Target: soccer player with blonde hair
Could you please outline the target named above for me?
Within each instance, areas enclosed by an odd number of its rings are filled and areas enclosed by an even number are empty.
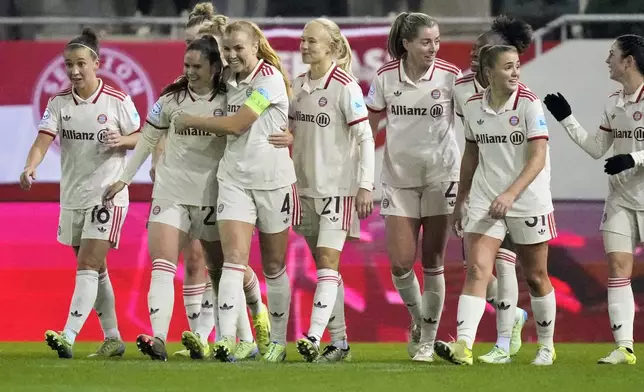
[[[306,337],[297,341],[298,352],[309,362],[332,362],[350,359],[350,353],[344,325],[343,298],[343,287],[339,287],[339,260],[346,239],[354,230],[359,234],[359,220],[371,215],[373,205],[372,194],[374,178],[375,146],[361,89],[351,73],[351,48],[336,23],[321,17],[308,23],[303,30],[300,47],[303,62],[310,65],[309,71],[297,77],[292,84],[294,98],[290,107],[291,123],[296,135],[293,146],[293,156],[302,208],[302,221],[294,230],[305,237],[316,263],[318,280],[313,302],[310,327]],[[320,341],[328,322],[332,343],[320,354]]]

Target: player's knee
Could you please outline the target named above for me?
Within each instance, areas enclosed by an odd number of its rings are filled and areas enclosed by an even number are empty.
[[[413,263],[406,263],[394,264],[392,261],[391,270],[392,275],[399,277],[405,276],[411,272],[413,268]]]
[[[185,258],[184,260],[185,268],[185,272],[186,276],[190,276],[192,277],[197,276],[203,273],[203,269],[204,267],[202,264],[202,260],[198,259],[190,258]]]
[[[80,254],[77,260],[77,270],[93,270],[99,272],[104,268],[105,261],[104,257],[99,257],[92,255]]]
[[[444,262],[444,253],[441,251],[437,252],[429,252],[423,253],[422,260],[423,267],[428,268],[435,268],[443,266]]]
[[[632,254],[625,253],[619,252],[621,253],[609,253],[608,256],[609,276],[617,278],[630,278],[632,271],[633,262],[633,258]]]
[[[529,268],[524,270],[525,279],[531,293],[537,293],[542,291],[543,286],[549,282],[549,279],[546,268]]]
[[[317,269],[331,269],[336,270],[338,269],[339,259],[334,256],[322,253],[317,256],[315,260]]]
[[[466,279],[471,282],[483,282],[486,286],[490,278],[491,272],[489,269],[485,268],[477,263],[469,263],[467,266]]]

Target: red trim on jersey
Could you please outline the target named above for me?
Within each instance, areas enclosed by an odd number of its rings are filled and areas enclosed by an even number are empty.
[[[609,95],[609,98],[616,96],[621,94],[621,90],[619,90]]]
[[[250,80],[252,81],[259,72],[261,71],[264,61],[265,60],[261,59],[260,58],[259,63],[256,67],[257,67]]]
[[[118,206],[114,206],[113,211],[112,221],[112,225],[109,237],[109,242],[116,245],[120,236],[120,229],[123,218],[123,208]]]
[[[370,107],[367,105],[367,109],[369,112],[376,113],[381,113],[386,110],[386,107],[382,109],[378,110]]]
[[[527,89],[526,90],[528,89],[526,85],[519,81],[518,82],[518,86],[523,89]]]
[[[274,74],[273,70],[268,64],[264,63],[263,63],[261,67],[261,71],[263,76],[269,76]]]
[[[434,73],[436,69],[437,68],[435,62],[432,67],[432,71],[428,80],[430,80],[431,81],[433,77]]]
[[[109,85],[105,85],[104,83],[104,87],[106,91],[110,91],[117,94],[122,96],[124,100],[127,96],[127,94],[121,91],[116,89]]]
[[[435,63],[439,64],[444,67],[451,68],[450,72],[454,73],[457,75],[461,72],[460,68],[454,64],[444,60],[440,58],[435,58]]]
[[[75,105],[78,105],[78,102],[76,98],[74,93],[72,91],[71,95],[72,95],[73,102],[74,100]]]
[[[293,202],[292,211],[292,225],[300,225],[301,223],[301,215],[302,215],[299,196],[297,189],[295,184],[292,184],[292,198]]]
[[[469,143],[476,143],[476,141],[474,140],[472,140],[465,138],[465,141]]]
[[[520,98],[520,94],[522,90],[523,89],[519,88],[516,93],[516,95],[512,110],[517,110],[518,104]]]
[[[528,142],[541,139],[549,140],[549,137],[546,135],[539,135],[541,136],[536,136],[529,138],[528,137]]]
[[[455,75],[458,75],[460,71],[439,63],[435,63],[434,67],[435,69],[437,68],[441,70],[446,71]]]
[[[466,102],[466,104],[470,102],[471,101],[478,100],[483,98],[483,93],[479,93],[472,95]]]
[[[106,87],[105,83],[102,83],[101,81],[101,86],[98,92],[95,97],[91,103],[94,104],[97,102],[103,92],[107,93]]]
[[[152,123],[148,120],[146,118],[146,123],[153,127],[154,128],[160,130],[166,130],[170,128],[168,127],[160,127]]]
[[[378,76],[384,72],[386,72],[386,71],[398,68],[400,60],[393,60],[383,65],[377,70],[377,74]]]
[[[612,129],[603,127],[604,126],[599,126],[599,129],[603,131],[610,132],[612,132]]]
[[[340,73],[338,72],[334,75],[333,79],[339,82],[344,86],[346,86],[350,84],[351,82],[351,80],[346,80],[344,76],[340,76]]]
[[[52,99],[59,96],[63,96],[68,95],[72,93],[72,88],[70,87],[66,89],[59,92],[52,96]]]
[[[323,87],[323,89],[327,89],[328,86],[335,73],[338,68],[337,66],[334,66],[329,75]]]
[[[121,101],[124,101],[124,97],[123,99],[121,96],[114,93],[106,90],[102,92],[106,95],[108,95],[114,97]],[[98,96],[97,97],[98,99]]]
[[[348,125],[349,127],[368,120],[368,117],[363,117],[348,123]]]
[[[553,239],[557,237],[557,233],[555,221],[553,213],[549,213],[548,216],[548,225],[551,236],[551,239]]]
[[[48,135],[54,138],[55,140],[56,134],[57,133],[54,133],[49,130],[46,130],[42,129],[37,132],[40,133]]]
[[[639,103],[641,101],[643,93],[644,93],[644,85],[640,90],[640,91],[635,102]]]
[[[345,231],[349,231],[350,225],[352,220],[352,218],[353,197],[349,196],[350,197],[343,197],[343,217],[341,229]]]
[[[349,84],[354,81],[355,81],[354,78],[345,71],[338,67],[337,68],[334,78],[337,79],[342,82],[345,86]]]
[[[518,94],[521,98],[525,98],[533,102],[539,99],[537,95],[529,91],[522,89],[520,89]]]
[[[135,134],[141,132],[141,128],[138,129],[130,133],[129,135]]]
[[[458,85],[467,83],[473,81],[475,77],[475,74],[471,73],[473,74],[469,74],[456,80],[455,85]]]

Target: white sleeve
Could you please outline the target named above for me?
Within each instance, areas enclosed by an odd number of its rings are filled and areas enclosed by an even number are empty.
[[[525,116],[526,126],[526,135],[528,142],[539,139],[549,139],[548,130],[542,105],[540,99],[535,99],[537,100],[531,101],[527,104]]]
[[[472,131],[468,121],[464,119],[464,133],[465,141],[468,142],[472,143],[476,143],[476,139]]]
[[[58,133],[60,120],[59,119],[60,115],[57,102],[55,100],[56,96],[49,99],[49,100],[40,122],[38,128],[39,133],[43,133],[51,136],[55,138]]]
[[[119,101],[117,110],[118,112],[118,119],[120,130],[123,135],[129,135],[138,131],[141,129],[141,121],[140,116],[130,96],[126,96],[126,97],[123,101]]]
[[[155,127],[150,124],[146,124],[143,129],[142,134],[138,141],[128,162],[119,180],[128,184],[130,184],[136,174],[156,146],[161,136],[167,132],[167,130],[160,129]]]
[[[602,118],[601,125],[592,138],[572,114],[560,122],[572,140],[587,153],[595,159],[599,159],[609,150],[613,143],[613,133],[605,109],[602,114]],[[637,164],[637,159],[634,157]]]
[[[367,97],[365,98],[365,102],[369,110],[375,112],[381,112],[386,109],[386,104],[384,94],[383,82],[384,74],[376,76],[372,82]]]
[[[361,122],[368,120],[368,114],[363,95],[361,90],[358,84],[352,82],[343,88],[339,104],[341,110],[347,123],[350,127]]]
[[[165,97],[160,97],[147,114],[146,123],[155,128],[159,130],[165,130],[169,129],[170,125],[170,120],[168,104],[169,104],[169,99]]]

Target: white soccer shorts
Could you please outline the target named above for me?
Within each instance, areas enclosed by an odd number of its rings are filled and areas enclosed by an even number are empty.
[[[605,251],[607,253],[618,252],[633,253],[635,249],[640,243],[644,241],[644,211],[637,211],[612,203],[606,203],[604,207],[604,211],[600,228],[602,232]]]
[[[154,199],[152,202],[148,222],[162,223],[176,228],[188,234],[191,239],[198,239],[211,242],[215,241],[219,241],[219,234],[217,224],[216,206],[193,206],[180,204],[164,199]]]
[[[118,249],[122,227],[128,210],[127,206],[124,207],[114,206],[111,209],[101,205],[85,209],[65,209],[61,208],[60,212],[57,238],[60,243],[75,247],[81,246],[81,239],[92,239],[105,240],[110,242],[112,248]]]
[[[217,219],[246,222],[255,225],[259,231],[268,234],[279,233],[289,228],[292,224],[296,225],[300,222],[301,212],[300,201],[294,184],[273,190],[256,190],[244,189],[235,185],[219,180],[219,192],[217,204]]]
[[[468,208],[467,215],[464,224],[464,232],[483,234],[503,241],[508,232],[515,244],[524,245],[536,244],[548,241],[557,237],[555,221],[553,213],[545,214],[533,217],[507,217],[503,219],[493,219],[489,217],[488,212],[478,209]]]
[[[354,204],[355,197],[347,196],[334,196],[336,197],[318,198],[300,197],[302,209],[301,223],[293,228],[297,233],[306,237],[317,237],[317,247],[322,247],[334,249],[342,251],[345,242],[348,234],[352,237],[356,239],[356,222],[358,226],[357,231],[357,238],[359,238],[359,222]]]
[[[406,217],[419,219],[426,217],[445,215],[449,215],[453,213],[458,187],[458,182],[451,181],[415,188],[395,188],[382,183],[381,215],[385,216],[389,215]]]

